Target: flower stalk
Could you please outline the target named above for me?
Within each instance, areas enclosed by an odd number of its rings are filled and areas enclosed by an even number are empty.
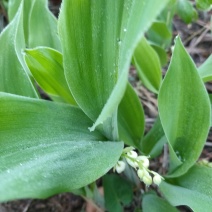
[[[138,178],[148,186],[152,185],[153,183],[158,186],[159,186],[162,180],[164,180],[164,178],[156,172],[149,170],[149,156],[139,155],[137,153],[134,149],[133,147],[125,147],[123,151],[121,157],[121,159],[126,159],[127,163],[137,171]],[[122,172],[123,172],[126,166],[125,162],[123,160],[119,160],[115,166],[114,168],[114,172],[116,169],[116,172],[120,174]]]

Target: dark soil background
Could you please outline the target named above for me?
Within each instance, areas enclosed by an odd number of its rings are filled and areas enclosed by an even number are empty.
[[[179,34],[187,50],[190,54],[196,63],[197,67],[203,63],[210,55],[212,51],[212,39],[211,32],[210,19],[212,12],[200,12],[199,15],[199,19],[193,23],[189,25],[184,24],[180,18],[176,16],[174,19],[173,28],[173,37]],[[65,193],[49,198],[45,200],[24,200],[14,201],[2,204],[0,204],[0,212],[74,212],[83,211],[92,212],[96,211],[91,205],[85,202],[82,198],[69,193]],[[129,80],[133,85],[137,92],[140,98],[144,108],[146,117],[146,133],[150,130],[158,113],[157,108],[157,101],[156,96],[143,87],[136,73],[135,69],[131,66],[130,71]],[[201,157],[210,161],[212,161],[212,132],[210,132]],[[166,164],[166,153],[164,155],[152,161],[151,167],[155,170],[159,170],[160,173],[164,172],[164,164]],[[51,11],[57,16],[59,11],[61,0],[49,0],[49,6]],[[2,29],[7,23],[6,15],[0,4],[0,29]],[[212,83],[207,83],[206,87],[209,93],[212,93]],[[179,207],[180,211],[191,211],[184,207]],[[133,207],[124,210],[127,211],[133,211]],[[170,51],[168,55],[171,55]]]

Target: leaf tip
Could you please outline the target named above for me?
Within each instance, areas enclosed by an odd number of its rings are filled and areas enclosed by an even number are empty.
[[[175,43],[176,45],[176,43],[181,41],[181,39],[179,35],[179,34],[175,37],[174,41]]]

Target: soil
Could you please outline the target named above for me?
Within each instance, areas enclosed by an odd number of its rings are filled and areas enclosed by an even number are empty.
[[[199,19],[193,23],[189,25],[184,24],[180,18],[176,16],[174,19],[173,28],[173,35],[175,36],[179,34],[187,50],[190,54],[198,67],[208,58],[212,51],[212,38],[210,28],[210,19],[212,12],[201,12],[199,15]],[[96,211],[92,206],[88,204],[80,197],[74,195],[70,193],[65,193],[49,198],[45,200],[22,200],[7,202],[9,203],[0,204],[0,212],[72,212],[85,211],[92,212]],[[158,113],[157,108],[157,100],[155,95],[150,92],[143,86],[139,80],[134,67],[130,67],[130,72],[129,79],[135,88],[140,98],[144,108],[145,112],[146,128],[145,133],[147,133],[151,128]],[[205,147],[202,153],[201,158],[207,159],[212,162],[212,130],[209,134]],[[62,0],[49,0],[49,5],[52,12],[57,16],[59,11],[59,6]],[[162,156],[153,161],[151,165],[154,168],[152,169],[161,171],[159,167],[162,167],[165,158]],[[7,20],[4,11],[0,9],[0,31],[6,24]],[[212,93],[212,83],[207,83],[206,87],[209,93]],[[177,208],[181,211],[190,211],[188,208],[184,207]],[[133,206],[124,210],[126,211],[133,211]],[[41,93],[44,98],[48,98],[45,94]]]

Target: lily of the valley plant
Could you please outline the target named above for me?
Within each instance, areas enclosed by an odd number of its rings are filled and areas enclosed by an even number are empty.
[[[10,22],[0,35],[0,202],[17,199],[30,198],[45,198],[63,192],[73,192],[94,201],[97,194],[101,197],[94,182],[103,175],[104,203],[96,201],[98,206],[111,211],[122,211],[124,205],[131,203],[134,187],[142,200],[137,207],[145,211],[177,211],[175,206],[186,205],[196,212],[210,211],[212,199],[212,170],[209,161],[196,164],[204,146],[211,123],[211,104],[204,83],[212,78],[212,70],[208,68],[211,63],[211,58],[198,70],[185,49],[179,37],[176,37],[170,65],[163,81],[162,79],[161,66],[162,59],[156,50],[162,49],[161,45],[149,41],[144,37],[145,33],[153,40],[152,31],[157,24],[159,15],[166,12],[170,5],[177,2],[166,0],[161,1],[149,0],[63,0],[58,20],[48,10],[46,0],[8,0],[8,14]],[[144,85],[158,96],[159,116],[151,131],[144,137],[144,113],[137,94],[128,82],[128,72],[130,64],[134,64]],[[149,161],[160,154],[165,143],[169,150],[169,167],[167,173],[160,174],[151,168]],[[38,90],[38,85],[53,101],[42,100]],[[144,193],[145,185],[148,190],[157,189],[160,197],[154,192]],[[105,174],[112,169],[117,173]]]

